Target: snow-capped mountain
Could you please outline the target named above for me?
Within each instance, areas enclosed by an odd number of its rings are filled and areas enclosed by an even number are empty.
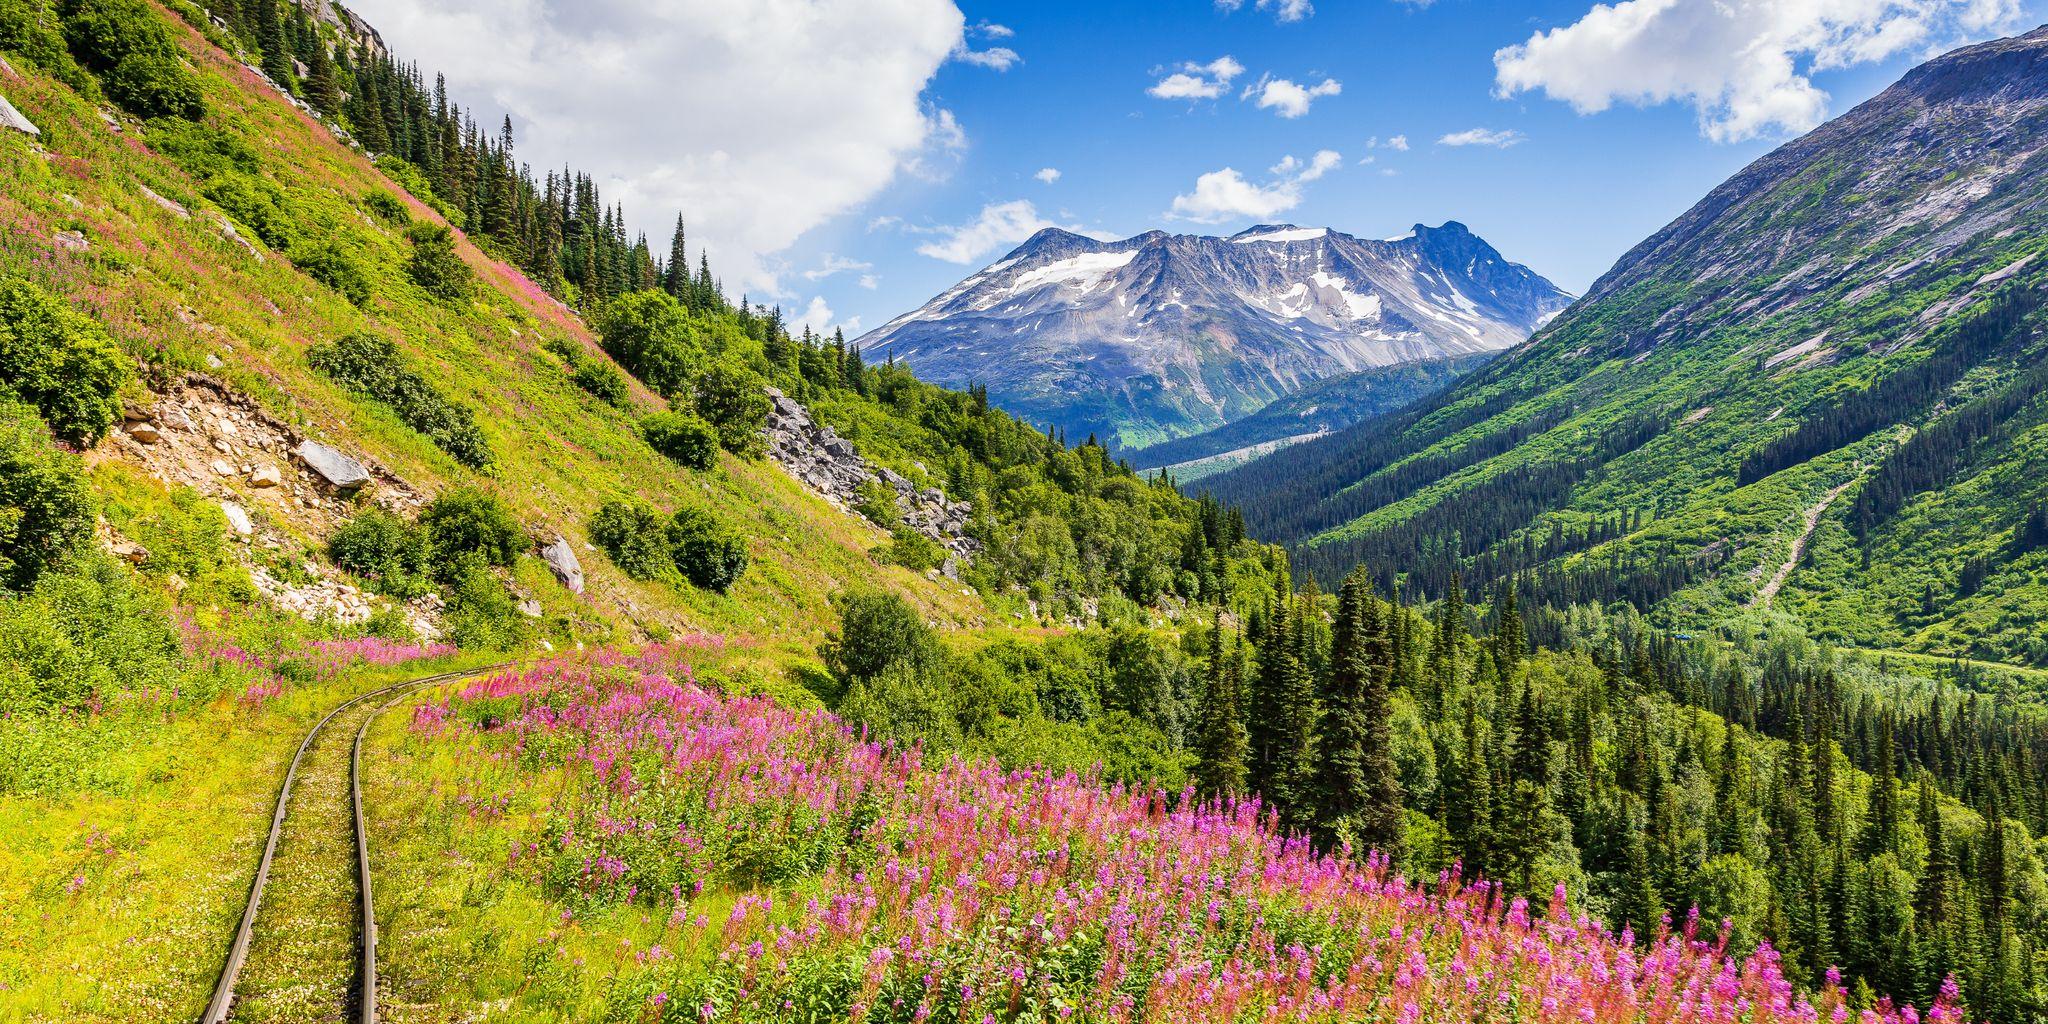
[[[1225,238],[1153,231],[1118,241],[1100,241],[1049,227],[999,261],[859,340],[864,356],[905,360],[926,379],[957,387],[980,382],[997,404],[1032,421],[1062,427],[1075,440],[1089,432],[1130,449],[1220,425],[1328,376],[1401,363],[1497,351],[1519,343],[1566,306],[1572,297],[1531,271],[1506,259],[1461,224],[1451,222],[1388,240],[1363,239],[1327,229],[1264,224]]]

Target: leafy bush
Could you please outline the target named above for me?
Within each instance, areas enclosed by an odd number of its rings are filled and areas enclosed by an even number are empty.
[[[152,6],[140,0],[66,0],[64,26],[68,46],[78,61],[98,74],[109,98],[139,118],[172,117],[197,120],[205,115],[205,105],[195,75],[184,65],[180,49]]]
[[[48,0],[0,0],[0,50],[26,58],[75,90],[90,97],[98,87],[73,58],[59,29],[61,23]]]
[[[670,412],[661,412],[644,417],[640,422],[641,433],[654,450],[688,468],[705,471],[715,468],[719,445],[717,433],[709,424],[694,416]]]
[[[696,382],[695,401],[697,412],[717,429],[722,447],[742,458],[757,459],[766,454],[765,430],[770,409],[766,380],[750,369],[719,361],[710,366]]]
[[[466,219],[463,211],[447,206],[436,194],[427,179],[417,166],[393,154],[382,154],[375,159],[375,166],[388,177],[430,208],[443,216],[455,228],[464,228]]]
[[[608,405],[624,409],[628,403],[630,391],[626,376],[612,363],[599,359],[585,358],[572,370],[571,379],[576,385]]]
[[[120,390],[133,376],[132,365],[96,320],[76,311],[29,282],[15,282],[0,290],[0,396],[9,393],[34,407],[60,439],[80,443],[96,442],[121,416]]]
[[[691,378],[705,357],[695,324],[687,310],[668,294],[656,290],[626,294],[608,305],[598,319],[600,342],[605,351],[653,390],[672,399],[684,393]]]
[[[507,567],[531,544],[524,528],[497,496],[475,488],[463,487],[444,492],[423,510],[420,520],[435,569],[444,582],[452,579],[453,566],[465,557],[474,556],[489,566]]]
[[[443,625],[450,640],[462,647],[474,650],[508,650],[523,644],[532,636],[532,622],[518,610],[510,595],[489,571],[484,557],[477,552],[467,552],[451,561],[445,573],[450,589]]]
[[[490,465],[493,453],[476,425],[471,411],[448,400],[422,376],[404,364],[392,341],[380,337],[358,333],[309,350],[308,359],[313,367],[356,393],[389,406],[401,421],[464,464],[478,469]]]
[[[429,565],[428,541],[423,529],[383,509],[372,506],[357,514],[328,540],[328,552],[335,564],[366,581],[379,593],[401,598],[417,597],[428,589]]]
[[[461,301],[470,295],[474,283],[472,271],[456,252],[456,244],[452,231],[445,226],[423,222],[407,228],[406,236],[412,244],[412,251],[405,265],[407,276],[433,298],[449,302]]]
[[[207,181],[201,193],[274,250],[284,251],[291,249],[296,233],[296,223],[283,190],[271,180],[245,173],[224,173]]]
[[[630,577],[641,580],[666,579],[678,574],[697,587],[723,593],[744,572],[750,561],[745,542],[734,530],[707,511],[687,507],[666,518],[652,506],[636,499],[610,501],[601,506],[588,525],[591,538]]]
[[[291,253],[292,263],[310,277],[334,290],[354,305],[361,307],[369,301],[372,285],[369,277],[353,254],[335,242],[329,241],[300,246]]]
[[[924,669],[937,658],[939,650],[935,634],[918,613],[900,595],[883,591],[858,591],[834,597],[841,618],[839,633],[824,645],[822,653],[831,672],[844,682],[871,682],[893,668]]]
[[[36,417],[24,407],[0,405],[0,588],[20,590],[29,587],[48,568],[67,559],[91,540],[96,510],[76,457],[57,449]]]
[[[704,510],[686,507],[677,511],[669,523],[666,531],[676,565],[686,579],[701,588],[723,593],[742,575],[750,561],[745,540],[728,525]]]
[[[869,479],[861,482],[856,488],[855,511],[882,529],[894,532],[903,525],[895,491],[878,480]]]
[[[640,500],[614,500],[601,506],[587,525],[592,542],[605,552],[617,566],[631,578],[644,581],[669,577],[676,572],[674,557],[668,542],[664,518],[655,508]]]
[[[0,719],[29,712],[84,708],[94,697],[146,690],[173,692],[182,653],[178,636],[161,601],[143,589],[125,566],[105,554],[89,552],[60,570],[43,574],[29,594],[18,598],[0,597]]]
[[[944,548],[923,534],[906,526],[894,529],[888,550],[889,560],[912,571],[921,572],[940,566],[944,562],[946,555]]]
[[[372,214],[382,220],[399,225],[410,224],[411,218],[409,210],[399,198],[385,191],[379,190],[366,194],[362,201],[364,207]]]

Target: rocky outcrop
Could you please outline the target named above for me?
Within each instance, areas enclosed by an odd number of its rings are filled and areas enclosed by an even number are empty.
[[[370,482],[371,476],[361,463],[334,447],[309,439],[301,442],[296,451],[299,458],[317,477],[336,490],[351,493]]]
[[[40,136],[40,129],[28,119],[3,96],[0,96],[0,127],[14,130],[33,136]]]
[[[575,594],[583,594],[585,587],[584,574],[573,548],[565,537],[557,535],[554,541],[541,549],[541,557],[564,586]]]
[[[892,470],[867,463],[852,442],[836,434],[834,427],[817,425],[803,406],[776,389],[769,388],[771,403],[767,433],[770,457],[786,471],[836,507],[851,511],[859,501],[858,490],[863,483],[875,480],[894,492],[904,524],[943,546],[950,556],[948,570],[957,570],[951,559],[969,560],[983,548],[981,543],[964,532],[973,508],[969,502],[949,500],[938,488],[918,488],[908,479]]]

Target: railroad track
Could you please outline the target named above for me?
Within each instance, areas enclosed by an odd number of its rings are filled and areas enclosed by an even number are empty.
[[[361,751],[370,726],[385,711],[419,689],[504,668],[500,665],[415,678],[357,695],[332,709],[308,731],[292,758],[278,791],[271,825],[242,916],[211,999],[199,1024],[223,1024],[231,1020],[331,1019],[344,1010],[348,1020],[370,1024],[376,1020],[376,935],[366,827],[361,792]],[[315,914],[312,921],[286,920],[267,932],[259,929],[259,913],[286,840],[288,818],[301,849],[289,860],[293,874],[284,883],[318,898],[323,892],[332,895],[334,884],[354,888],[358,915],[345,915],[337,923],[330,914]],[[345,882],[336,877],[334,860],[341,853],[336,830],[320,831],[319,807],[303,807],[293,813],[293,791],[304,767],[315,791],[301,798],[336,797],[345,777],[354,860]],[[356,725],[343,773],[329,726],[337,722]],[[257,977],[243,977],[253,949],[259,951]],[[306,956],[316,962],[303,969],[291,963],[294,956]],[[353,945],[352,954],[337,952],[340,945]],[[299,973],[330,975],[326,977],[299,977]]]

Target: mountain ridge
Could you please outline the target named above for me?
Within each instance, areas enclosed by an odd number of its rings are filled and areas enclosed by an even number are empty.
[[[1545,601],[1626,600],[1687,622],[1788,610],[1824,639],[1850,645],[2043,664],[2048,647],[2013,617],[2048,592],[2048,568],[2028,526],[2048,497],[2048,408],[2039,400],[2042,227],[2048,202],[2048,28],[1939,56],[1856,108],[1752,163],[1624,256],[1571,309],[1521,347],[1410,410],[1266,456],[1202,482],[1222,500],[1241,502],[1253,532],[1290,545],[1317,576],[1333,580],[1359,560],[1423,593],[1441,594],[1456,573],[1470,585],[1513,577]],[[1781,591],[1762,590],[1791,561]]]
[[[901,358],[928,378],[954,386],[985,385],[994,402],[1031,420],[1070,432],[1099,434],[1120,447],[1135,448],[1222,425],[1328,376],[1409,362],[1500,351],[1518,343],[1567,304],[1570,296],[1523,265],[1509,261],[1459,221],[1421,225],[1394,239],[1365,239],[1324,227],[1260,223],[1227,236],[1150,232],[1104,241],[1059,228],[1044,228],[996,262],[857,340],[867,356]]]

